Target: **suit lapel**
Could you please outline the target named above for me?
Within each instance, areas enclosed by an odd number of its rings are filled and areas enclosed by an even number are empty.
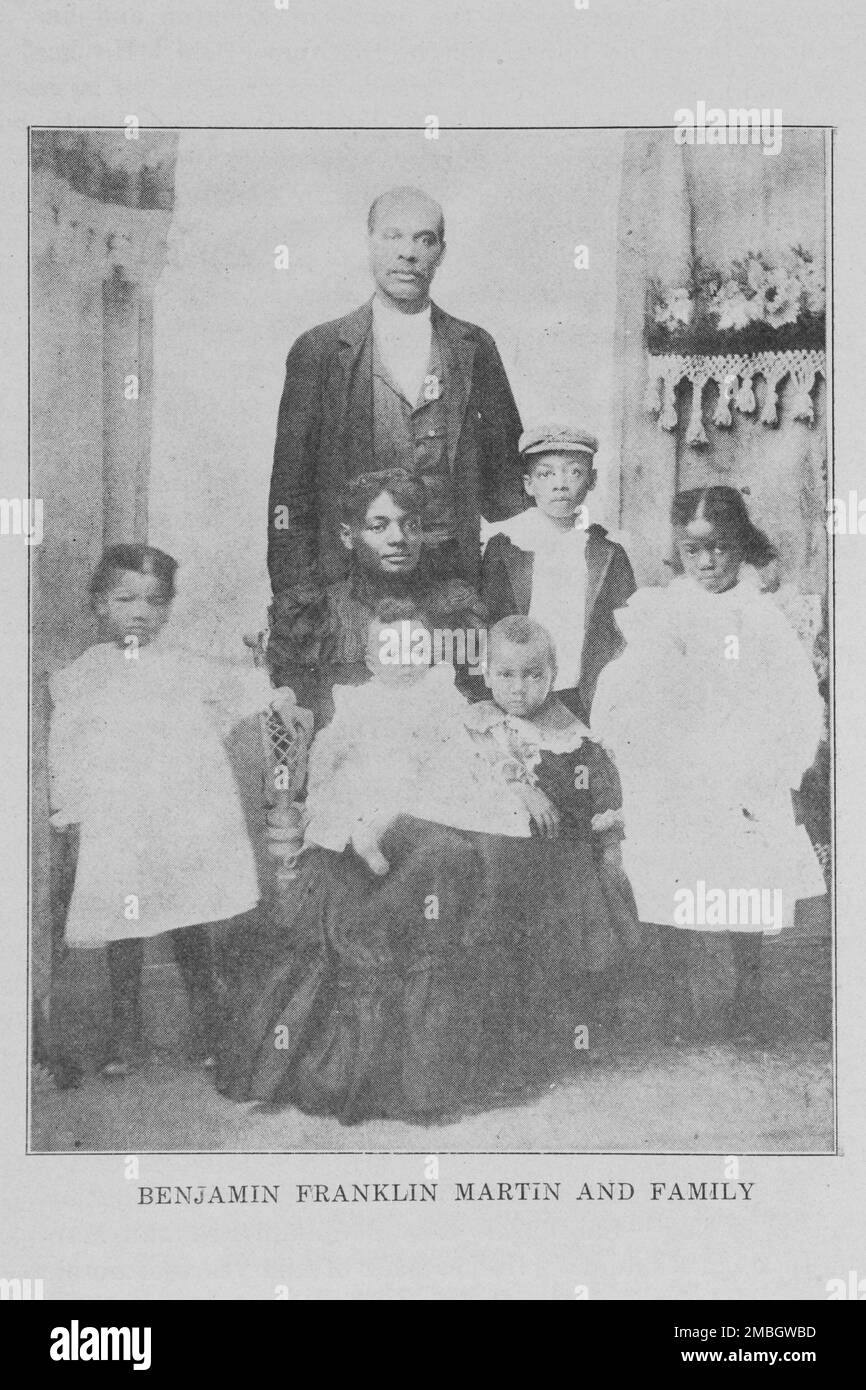
[[[337,355],[337,365],[340,376],[338,386],[341,411],[339,426],[339,438],[343,440],[343,452],[358,465],[356,472],[368,471],[374,463],[372,356],[370,359],[370,370],[359,374],[357,368],[365,352],[372,344],[372,299],[344,319],[340,325]]]
[[[594,607],[605,581],[613,556],[613,546],[607,541],[604,529],[596,524],[588,527],[585,553],[587,576],[585,607],[585,633],[589,632]]]
[[[502,561],[510,583],[514,600],[514,611],[523,614],[529,614],[531,600],[533,565],[533,552],[523,551],[510,542],[502,548]]]
[[[372,324],[372,299],[342,319],[339,331],[340,348],[339,353],[341,363],[345,369],[351,370],[371,330]]]
[[[446,384],[446,413],[449,469],[453,469],[456,454],[470,395],[476,343],[462,324],[441,310],[434,304],[432,308],[432,319],[439,345]]]

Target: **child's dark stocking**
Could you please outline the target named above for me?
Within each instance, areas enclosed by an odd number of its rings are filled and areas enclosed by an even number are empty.
[[[141,1004],[141,980],[143,956],[143,940],[139,938],[126,938],[110,942],[107,948],[107,959],[111,993],[112,1026],[108,1061],[104,1069],[107,1074],[122,1075],[142,1059],[143,1051],[143,1038]]]
[[[689,966],[691,954],[691,943],[688,930],[663,924],[659,929],[663,961],[663,998],[660,1019],[660,1032],[665,1041],[689,1040],[695,1037],[697,1030],[697,1022],[689,977]]]
[[[761,932],[730,932],[728,935],[731,947],[735,976],[735,991],[731,1011],[731,1033],[738,1037],[751,1037],[761,1043],[768,1043],[778,1033],[782,1020],[763,995],[761,985],[761,964],[763,937]]]
[[[210,931],[204,924],[171,930],[173,949],[188,995],[190,1022],[188,1052],[190,1060],[212,1064],[219,1036],[220,1022],[220,992]]]

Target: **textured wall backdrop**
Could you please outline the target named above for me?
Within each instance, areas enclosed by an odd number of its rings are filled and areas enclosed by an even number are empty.
[[[242,631],[263,626],[269,592],[265,567],[266,507],[277,410],[286,353],[297,335],[314,324],[346,313],[370,296],[363,225],[371,199],[393,184],[416,183],[441,201],[445,209],[448,252],[433,289],[443,309],[484,326],[496,337],[525,423],[549,415],[577,419],[602,436],[601,470],[614,458],[611,418],[614,375],[616,232],[623,136],[619,131],[447,131],[430,141],[418,130],[395,132],[184,131],[180,138],[168,263],[157,286],[154,311],[154,416],[149,537],[183,562],[175,626],[186,642],[230,655],[239,653]],[[290,268],[275,270],[274,247],[288,245]],[[589,269],[574,268],[574,247],[589,247]],[[598,502],[603,521],[608,509],[600,487]]]

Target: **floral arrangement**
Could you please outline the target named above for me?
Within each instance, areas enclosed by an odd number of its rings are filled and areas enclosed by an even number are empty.
[[[810,252],[797,245],[781,260],[774,263],[762,252],[749,252],[743,260],[733,262],[725,273],[695,259],[684,284],[666,289],[656,279],[648,285],[646,320],[647,347],[653,353],[784,351],[793,348],[822,348],[825,340],[826,296],[824,276]]]

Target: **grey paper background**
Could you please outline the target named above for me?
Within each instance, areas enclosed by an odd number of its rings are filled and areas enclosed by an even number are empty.
[[[281,1183],[278,1208],[138,1208],[122,1157],[25,1156],[26,844],[26,551],[19,538],[0,539],[6,691],[0,714],[3,729],[2,1028],[2,1276],[44,1279],[46,1297],[271,1298],[284,1285],[292,1298],[572,1298],[579,1284],[594,1298],[824,1298],[828,1280],[866,1269],[862,1200],[864,1166],[862,993],[864,957],[858,895],[864,750],[861,737],[863,537],[841,537],[836,545],[839,1157],[741,1159],[739,1177],[755,1184],[751,1203],[650,1203],[650,1180],[711,1181],[724,1179],[724,1158],[442,1156],[437,1206],[301,1207],[294,1202],[294,1182],[423,1181],[425,1156],[141,1156],[140,1183]],[[3,91],[3,249],[9,286],[3,343],[5,409],[1,415],[5,495],[26,496],[26,124],[119,124],[130,112],[151,125],[418,125],[435,112],[443,125],[660,125],[701,98],[709,104],[781,107],[785,122],[835,126],[835,494],[861,486],[857,426],[862,389],[862,95],[863,18],[842,6],[727,4],[720,9],[591,2],[585,11],[565,2],[452,4],[288,4],[158,4],[136,13],[97,2],[74,10],[49,2],[32,15],[16,0],[3,18],[16,74]],[[451,1184],[469,1180],[561,1180],[560,1203],[463,1205],[450,1200]],[[632,1182],[638,1193],[630,1204],[574,1202],[582,1180]],[[353,286],[334,282],[310,321],[339,312]],[[592,242],[594,230],[579,226],[572,240]]]

